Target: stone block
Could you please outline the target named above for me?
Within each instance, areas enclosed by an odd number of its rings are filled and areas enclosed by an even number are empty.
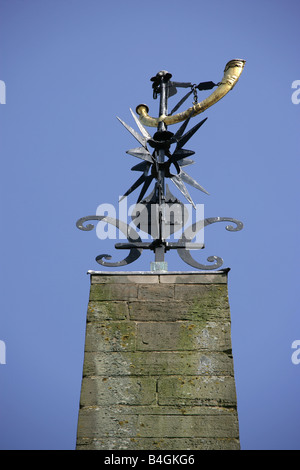
[[[111,276],[103,275],[97,275],[93,274],[95,275],[91,275],[91,284],[129,284],[127,283],[134,284],[145,284],[143,283],[152,284],[159,284],[159,278],[157,275],[153,275],[149,274],[149,275],[144,274],[136,275],[109,275]]]
[[[91,438],[86,438],[78,439],[77,448],[79,450],[149,450],[149,449],[158,451],[163,450],[167,451],[172,450],[176,451],[193,450],[239,450],[240,447],[238,439],[230,438],[160,438],[122,438],[122,439],[111,437],[106,438],[92,439]]]
[[[124,301],[115,302],[111,301],[90,301],[88,305],[87,318],[87,322],[101,322],[105,320],[124,320],[128,319],[128,304]]]
[[[233,367],[232,358],[226,354],[218,352],[170,351],[144,351],[126,352],[110,352],[106,353],[102,352],[86,352],[85,357],[83,375],[86,376],[124,376],[128,375],[143,376],[147,376],[176,375],[179,370],[181,375],[191,376],[198,375],[220,375],[233,376]]]
[[[129,376],[125,377],[83,377],[80,402],[81,406],[122,405],[150,405],[156,402],[156,378],[148,377],[133,377]]]
[[[231,416],[215,416],[189,415],[179,416],[157,415],[139,416],[136,435],[140,435],[142,437],[159,437],[174,438],[179,437],[183,438],[216,437],[237,437],[237,421],[236,416],[232,414]]]
[[[175,298],[174,297],[174,285],[163,285],[160,284],[156,285],[139,285],[138,294],[138,299],[140,300],[155,301],[162,301]]]
[[[182,376],[174,376],[172,377],[162,377],[158,379],[158,401],[159,405],[197,405],[232,406],[236,406],[236,398],[235,385],[233,377],[219,376],[212,376],[208,377],[194,376],[190,377]]]
[[[214,285],[208,285],[178,284],[174,284],[175,294],[174,299],[184,301],[195,302],[200,303],[204,305],[211,305],[212,307],[219,306],[223,306],[228,305],[228,292],[226,284]]]
[[[120,351],[124,350],[129,351],[134,351],[136,346],[136,327],[135,323],[126,321],[120,322],[114,322],[99,323],[88,323],[86,329],[85,352],[102,351],[106,352],[113,351]]]
[[[170,350],[179,351],[190,350],[188,351],[199,350],[223,351],[231,349],[230,322],[222,325],[216,322],[209,322],[145,322],[137,323],[137,335],[136,350],[143,350],[161,351]]]
[[[205,274],[201,273],[185,274],[186,273],[178,274],[168,274],[160,275],[160,283],[165,284],[227,284],[227,273],[217,273]]]
[[[185,321],[183,320],[199,321],[216,320],[220,321],[225,320],[230,320],[230,312],[226,305],[216,302],[213,306],[213,301],[206,300],[189,302],[171,299],[167,301],[160,301],[154,300],[150,301],[128,302],[129,313],[129,317],[131,320],[142,321]]]
[[[85,408],[81,409],[78,426],[78,439],[106,438],[110,437],[119,439],[128,438],[134,439],[139,438],[189,438],[193,439],[198,438],[223,438],[238,439],[238,420],[235,412],[226,410],[216,413],[208,411],[200,414],[188,414],[188,410],[183,414],[144,414],[141,409],[137,414],[127,413],[127,405],[122,409],[115,410],[112,408],[96,407]]]
[[[134,284],[129,284],[124,283],[120,284],[92,284],[90,288],[90,301],[108,300],[113,301],[125,301],[137,298],[138,292],[138,285]]]

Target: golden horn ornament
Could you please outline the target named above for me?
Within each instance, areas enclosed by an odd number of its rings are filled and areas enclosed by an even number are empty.
[[[154,118],[148,115],[149,109],[147,105],[141,104],[137,106],[136,111],[139,116],[141,123],[149,127],[157,127],[160,122],[164,122],[166,126],[186,120],[190,115],[195,116],[203,112],[222,98],[235,86],[243,70],[246,61],[242,59],[232,59],[226,65],[224,71],[224,75],[221,82],[219,82],[218,87],[212,94],[202,101],[189,108],[185,111],[171,116],[162,115],[158,118]]]

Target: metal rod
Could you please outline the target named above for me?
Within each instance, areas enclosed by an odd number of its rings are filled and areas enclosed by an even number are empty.
[[[165,259],[165,248],[163,241],[165,230],[165,212],[164,208],[165,198],[165,171],[163,165],[165,158],[165,150],[160,148],[157,152],[158,171],[157,186],[157,198],[159,206],[159,235],[160,245],[155,248],[155,262],[163,262]],[[160,96],[159,117],[167,115],[168,88],[168,82],[172,76],[168,72],[162,71],[158,74],[160,77]],[[163,121],[158,122],[157,132],[163,132],[167,130],[167,128]]]

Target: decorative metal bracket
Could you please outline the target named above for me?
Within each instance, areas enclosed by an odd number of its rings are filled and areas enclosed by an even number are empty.
[[[206,194],[209,194],[199,183],[186,173],[183,168],[194,163],[189,157],[196,152],[183,148],[195,133],[206,122],[207,117],[186,132],[185,132],[191,118],[221,99],[236,83],[243,69],[245,61],[239,59],[231,61],[226,65],[223,80],[216,85],[212,82],[203,82],[196,86],[190,83],[170,82],[172,75],[165,71],[161,71],[151,79],[153,83],[153,97],[160,95],[159,118],[155,119],[148,116],[148,106],[139,104],[137,111],[139,118],[130,110],[140,132],[140,134],[119,118],[118,119],[138,142],[141,146],[129,150],[125,152],[143,161],[132,167],[132,171],[139,171],[143,173],[130,188],[125,192],[121,200],[129,195],[136,189],[141,187],[137,203],[139,218],[132,217],[134,224],[143,231],[151,235],[152,242],[143,242],[138,233],[132,226],[123,221],[106,216],[98,215],[87,216],[78,220],[76,224],[79,229],[89,231],[94,228],[94,224],[85,224],[90,221],[101,221],[116,227],[126,236],[128,243],[116,243],[114,248],[130,250],[128,256],[121,261],[115,262],[110,262],[111,256],[107,254],[97,256],[96,261],[103,266],[110,267],[118,267],[128,265],[140,257],[144,249],[149,249],[155,252],[155,262],[151,264],[153,270],[167,270],[167,264],[165,260],[165,253],[175,248],[181,259],[194,268],[204,270],[218,269],[223,265],[223,259],[217,256],[208,256],[207,261],[214,264],[205,265],[198,263],[190,253],[190,249],[203,249],[205,244],[192,242],[198,232],[206,226],[219,222],[232,222],[236,226],[228,225],[224,228],[229,231],[239,231],[244,227],[241,221],[232,218],[222,217],[207,218],[193,224],[185,230],[177,242],[168,241],[169,236],[185,226],[185,206],[170,191],[164,179],[169,178],[192,206],[196,207],[185,185],[188,184]],[[177,93],[177,88],[188,88],[192,88],[179,102],[168,116],[167,107],[168,98]],[[195,99],[193,106],[183,113],[172,115],[186,100],[193,93]],[[212,93],[208,99],[198,103],[197,90],[210,89],[217,86],[217,90]],[[167,125],[185,120],[175,133],[168,131]],[[157,130],[152,137],[144,126],[157,126]],[[145,194],[153,181],[155,182],[153,191],[144,199]],[[172,206],[172,220],[165,215]],[[175,144],[175,149],[171,153],[171,144]],[[150,153],[148,146],[152,148]]]
[[[93,224],[83,225],[89,221],[102,221],[113,225],[123,232],[126,236],[129,243],[119,243],[115,244],[115,249],[130,249],[129,255],[121,261],[115,262],[111,262],[103,261],[103,258],[107,260],[112,259],[111,255],[103,254],[97,256],[96,261],[103,266],[108,267],[120,267],[130,264],[135,261],[141,256],[143,249],[149,249],[155,251],[158,244],[156,239],[150,243],[143,242],[136,231],[129,225],[121,221],[105,216],[94,216],[81,217],[77,222],[75,226],[84,231],[90,231],[94,228]],[[176,249],[180,258],[192,267],[203,270],[211,270],[220,268],[223,264],[223,259],[217,256],[209,256],[207,259],[208,262],[214,262],[214,265],[206,265],[198,263],[191,255],[190,250],[203,249],[205,245],[192,243],[191,240],[199,230],[208,225],[218,222],[232,222],[236,224],[236,228],[228,224],[225,228],[229,231],[237,231],[242,230],[243,226],[242,222],[232,218],[220,217],[213,218],[207,218],[194,224],[187,229],[178,242],[164,242],[165,251]]]

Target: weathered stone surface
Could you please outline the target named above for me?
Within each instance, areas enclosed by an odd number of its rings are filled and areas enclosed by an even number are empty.
[[[83,375],[78,426],[77,449],[179,450],[224,449],[239,449],[238,424],[230,329],[230,314],[227,289],[227,272],[186,273],[174,272],[163,274],[120,273],[114,274],[92,273],[87,320]]]
[[[149,415],[165,415],[174,416],[172,415],[181,416],[194,415],[223,417],[235,415],[235,408],[218,406],[186,405],[168,405],[162,406],[157,403],[153,405],[140,405],[137,407],[123,404],[121,405],[82,406],[82,410],[87,414],[92,413],[96,409],[100,416],[103,417],[108,416],[119,420],[124,415],[138,415],[142,416]]]
[[[92,284],[90,288],[90,301],[106,300],[110,300],[114,301],[119,300],[127,300],[136,299],[138,294],[138,285],[122,283],[123,284]]]
[[[227,284],[227,273],[217,273],[205,274],[199,273],[187,274],[183,273],[181,274],[168,274],[160,275],[160,283],[177,284]]]
[[[123,301],[116,302],[112,301],[90,301],[88,306],[87,317],[87,322],[95,322],[107,320],[126,320],[129,314],[128,311],[128,307],[127,302]]]
[[[104,409],[100,407],[82,409],[79,417],[78,432],[78,437],[81,438],[117,437],[122,438],[185,438],[238,438],[238,424],[235,412],[213,413],[207,412],[207,414],[171,414],[173,415],[163,414],[126,414],[126,408],[121,414],[117,415],[111,410]]]
[[[150,274],[148,275],[144,274],[138,275],[133,275],[127,274],[129,275],[116,275],[112,276],[104,275],[91,275],[91,284],[122,284],[126,283],[135,284],[145,284],[143,283],[152,284],[159,284],[159,276]]]
[[[143,437],[223,437],[232,437],[237,435],[237,424],[234,416],[210,416],[188,415],[178,416],[158,415],[154,416],[151,415],[147,416],[139,416],[137,427],[137,434],[139,434]]]
[[[238,439],[230,438],[197,438],[193,437],[189,438],[125,438],[120,439],[113,437],[103,438],[95,439],[88,438],[78,439],[77,448],[79,450],[144,450],[209,450],[239,450],[240,447]]]
[[[106,353],[102,352],[86,352],[85,357],[83,374],[86,376],[90,375],[103,376],[147,375],[176,375],[179,370],[181,375],[189,376],[194,375],[224,375],[228,376],[233,375],[233,367],[232,358],[226,354],[221,352],[199,351],[170,351],[136,351],[134,352],[110,352]]]
[[[124,405],[150,405],[156,402],[156,379],[152,377],[133,377],[129,376],[125,377],[119,376],[121,377],[83,377],[82,383],[81,402],[81,406],[108,405],[113,404]]]
[[[214,351],[222,351],[231,349],[230,324],[224,324],[221,326],[216,322],[144,322],[142,323],[137,323],[137,338],[136,346],[137,350],[144,350],[160,351],[170,350],[179,351],[190,350],[188,351],[207,349]]]
[[[182,284],[174,284],[174,298],[177,300],[193,302],[197,301],[198,304],[209,306],[209,305],[216,306],[228,306],[228,300],[227,285],[219,284],[221,285],[204,285]]]
[[[236,403],[235,385],[233,377],[217,376],[204,377],[196,376],[176,376],[174,377],[162,377],[158,379],[158,401],[159,405],[198,405],[234,406]]]
[[[149,305],[149,301],[132,302],[128,302],[129,316],[131,320],[142,321],[181,321],[186,320],[197,321],[216,320],[221,321],[225,319],[230,320],[230,314],[229,309],[226,303],[222,305],[219,299],[215,301],[215,304],[196,301],[192,302],[169,299],[169,301],[151,301],[151,306]]]
[[[97,323],[88,323],[86,329],[85,351],[90,352],[105,351],[103,352],[114,351],[118,351],[122,350],[127,351],[134,351],[136,347],[136,325],[132,322],[114,322]]]
[[[153,301],[159,301],[163,300],[172,299],[174,298],[174,285],[163,285],[160,284],[156,285],[140,285],[138,291],[138,299],[142,300]]]

